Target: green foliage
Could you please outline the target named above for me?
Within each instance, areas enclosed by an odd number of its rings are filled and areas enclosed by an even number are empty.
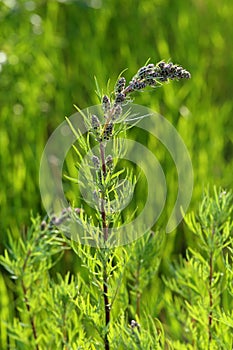
[[[233,220],[232,214],[233,204],[233,200],[232,193],[219,189],[214,188],[214,193],[210,195],[209,190],[205,192],[203,199],[199,207],[197,214],[192,213],[186,216],[185,220],[190,230],[195,234],[196,242],[196,248],[188,247],[185,258],[181,258],[180,261],[171,266],[171,278],[164,278],[165,284],[172,292],[169,298],[169,303],[173,303],[167,310],[168,314],[177,320],[176,327],[172,332],[173,336],[181,338],[184,344],[187,343],[198,349],[226,349],[232,347],[232,323],[228,321],[232,316],[233,297],[232,292],[232,269],[229,263],[229,259],[232,260],[233,236],[232,238]],[[179,349],[182,343],[178,342],[175,348]]]
[[[62,348],[67,349],[102,349],[105,330],[103,323],[103,291],[101,270],[104,262],[111,277],[109,281],[109,296],[113,303],[112,313],[113,321],[109,330],[111,348],[122,349],[153,348],[172,349],[231,349],[233,280],[232,261],[232,198],[228,191],[232,184],[232,81],[233,77],[232,60],[232,2],[179,0],[109,1],[52,1],[0,0],[0,24],[1,28],[0,49],[0,160],[1,203],[0,240],[8,248],[1,258],[0,293],[0,349]],[[39,218],[34,218],[30,229],[30,209],[43,215],[37,181],[41,155],[48,137],[64,117],[75,112],[72,103],[83,107],[100,102],[103,94],[114,89],[113,83],[117,77],[112,76],[127,66],[126,78],[149,58],[158,61],[163,59],[181,63],[190,69],[193,79],[182,86],[175,83],[142,95],[134,94],[135,102],[146,105],[162,114],[174,124],[187,145],[193,164],[195,183],[191,206],[195,214],[187,215],[186,224],[181,224],[176,231],[165,239],[161,229],[124,248],[109,252],[104,257],[94,249],[81,248],[60,235],[50,223],[41,231]],[[176,199],[177,187],[174,164],[165,151],[159,148],[157,143],[136,131],[131,135],[155,152],[165,172],[168,188],[168,196],[161,222],[162,228]],[[215,190],[214,194],[206,193],[198,210],[200,195],[207,184],[221,186],[228,190]],[[67,157],[67,175],[76,178],[73,154]],[[133,318],[140,324],[140,329],[129,326]],[[135,202],[140,203],[142,197],[140,189],[136,194]],[[68,189],[67,194],[73,200],[74,188]],[[61,257],[59,253],[67,247],[72,248]],[[38,334],[36,340],[33,334],[33,321]],[[92,87],[97,76],[96,93]],[[213,279],[210,284],[210,265]],[[104,88],[109,77],[108,88]],[[125,220],[128,213],[120,219]]]
[[[39,216],[33,220],[32,227],[18,242],[9,237],[9,246],[0,262],[10,274],[13,281],[11,285],[17,302],[17,315],[5,324],[9,343],[12,348],[23,349],[44,349],[48,348],[75,349],[104,349],[106,331],[108,335],[110,349],[214,349],[227,349],[232,347],[232,316],[233,300],[232,277],[233,222],[232,218],[233,200],[232,194],[224,190],[215,188],[212,194],[207,190],[196,214],[192,213],[188,214],[185,219],[187,226],[194,235],[195,243],[187,248],[186,256],[170,265],[170,272],[161,279],[158,274],[164,240],[161,232],[149,233],[126,247],[100,249],[86,245],[82,245],[59,234],[51,223],[40,222]],[[51,269],[64,249],[72,249],[82,262],[79,270],[74,275],[69,272],[65,275],[51,274]],[[153,287],[153,297],[158,305],[162,300],[164,311],[156,317],[153,310],[154,304],[146,292],[155,278],[160,283],[158,288]],[[108,287],[108,296],[111,308],[111,321],[106,328],[103,297],[104,293],[104,282]],[[161,300],[155,297],[155,293],[162,293]],[[104,273],[108,276],[106,281]]]
[[[16,347],[20,349],[35,347],[38,339],[43,338],[43,328],[44,298],[43,290],[48,281],[48,272],[57,262],[65,248],[64,245],[65,241],[59,236],[52,226],[40,221],[39,217],[32,219],[32,226],[25,234],[25,236],[16,241],[9,235],[8,243],[9,247],[5,250],[4,255],[0,257],[0,262],[10,274],[12,280],[11,287],[17,298],[16,307],[20,318],[14,318],[9,326],[9,336],[11,340],[11,344],[15,344]],[[39,323],[42,328],[36,329],[37,318],[39,318]],[[38,330],[40,332],[37,337]]]
[[[151,253],[157,253],[154,249],[157,236],[151,234],[147,237],[131,245],[130,249],[118,248],[113,250],[93,248],[87,245],[83,246],[60,235],[51,223],[40,222],[38,217],[33,222],[31,229],[18,241],[14,241],[10,236],[8,249],[1,258],[1,263],[10,274],[14,282],[11,286],[17,298],[17,308],[18,316],[7,323],[7,332],[11,347],[19,349],[38,349],[53,348],[72,349],[76,348],[87,349],[103,348],[103,342],[106,331],[104,324],[103,285],[104,277],[103,273],[108,274],[108,285],[113,319],[109,330],[111,347],[120,349],[125,347],[133,349],[151,347],[155,342],[159,344],[164,342],[164,336],[161,332],[162,326],[155,319],[144,317],[145,326],[134,329],[129,326],[125,311],[129,308],[126,286],[123,282],[128,275],[132,277],[136,255],[141,248]],[[58,259],[52,258],[69,247],[74,250],[82,262],[82,269],[77,275],[72,275],[68,272],[65,276],[57,275],[52,278],[51,269]],[[156,272],[153,268],[146,270],[146,256],[141,252],[145,259],[140,259],[141,268],[137,270],[137,289],[143,290],[149,282],[152,275]],[[159,259],[156,255],[152,259]]]
[[[233,8],[230,0],[221,3],[216,0],[200,2],[182,0],[178,2],[167,0],[152,2],[148,0],[142,1],[89,1],[85,0],[71,1],[12,1],[0,0],[1,50],[8,57],[1,56],[0,87],[1,91],[0,102],[1,109],[0,128],[0,159],[2,171],[0,175],[0,180],[3,189],[0,194],[2,220],[0,226],[4,233],[10,226],[17,238],[18,228],[29,223],[29,208],[34,208],[34,212],[41,211],[37,177],[42,152],[48,137],[61,121],[75,111],[71,104],[85,107],[99,102],[94,90],[94,75],[98,79],[100,96],[105,88],[107,81],[111,76],[110,92],[120,70],[128,68],[125,73],[127,78],[150,57],[152,61],[166,60],[170,59],[190,68],[194,80],[183,85],[173,84],[144,95],[135,95],[135,102],[146,105],[162,114],[175,124],[190,152],[194,168],[195,184],[192,206],[194,207],[205,186],[209,183],[229,187],[232,182],[232,108],[231,89],[233,72],[231,62],[232,14]],[[161,155],[161,163],[166,172],[169,189],[168,205],[165,210],[168,216],[175,198],[173,165],[166,156]]]

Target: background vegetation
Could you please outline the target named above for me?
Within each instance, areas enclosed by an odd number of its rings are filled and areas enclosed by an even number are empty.
[[[6,235],[9,230],[16,240],[30,223],[30,212],[45,214],[41,204],[38,182],[38,173],[41,155],[46,141],[53,130],[68,116],[75,112],[73,103],[82,108],[98,103],[94,90],[94,74],[104,90],[109,77],[113,85],[118,75],[124,68],[129,68],[125,74],[128,80],[150,56],[152,62],[169,59],[182,65],[192,73],[192,79],[183,83],[175,82],[160,89],[135,96],[136,103],[145,105],[161,113],[173,123],[186,143],[192,159],[195,181],[191,208],[196,209],[200,203],[201,194],[206,186],[216,184],[228,189],[232,187],[233,152],[232,93],[233,69],[232,25],[233,5],[232,1],[202,0],[152,0],[107,1],[95,0],[60,1],[52,0],[48,1],[2,0],[0,6],[0,163],[1,167],[0,180],[1,186],[0,199],[1,211],[0,230],[2,247],[6,241]],[[193,236],[181,224],[177,230],[167,237],[161,267],[163,273],[167,274],[169,262],[185,250],[186,246],[193,241]],[[168,216],[176,194],[175,170],[168,156],[161,154],[161,162],[168,179],[168,200],[164,215],[164,220]],[[12,296],[7,277],[3,274],[0,278],[0,289],[3,318],[11,318],[14,311],[13,303],[9,306]],[[67,252],[59,266],[62,273],[70,269],[76,271],[80,263],[71,252]],[[154,292],[158,294],[158,290],[154,285]]]

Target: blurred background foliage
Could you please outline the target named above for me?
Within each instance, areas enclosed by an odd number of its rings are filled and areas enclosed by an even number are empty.
[[[195,178],[193,201],[194,205],[205,185],[213,183],[228,187],[232,185],[233,128],[232,117],[233,46],[232,42],[233,30],[232,24],[233,6],[231,1],[218,2],[217,0],[197,1],[150,0],[108,1],[95,0],[59,1],[52,0],[48,1],[2,0],[0,4],[0,25],[1,29],[0,44],[0,111],[1,125],[0,134],[1,190],[0,194],[1,212],[0,226],[2,238],[9,227],[17,236],[18,228],[28,224],[31,209],[35,212],[43,212],[38,185],[38,171],[43,148],[51,132],[68,116],[75,112],[73,104],[77,104],[81,109],[98,102],[95,92],[94,75],[98,79],[100,86],[104,89],[110,77],[113,85],[118,75],[124,68],[128,68],[125,74],[128,80],[150,56],[152,61],[169,60],[182,65],[191,71],[192,79],[187,82],[174,82],[160,89],[135,96],[135,103],[143,104],[156,110],[170,120],[176,127],[186,143],[192,159]]]
[[[155,63],[161,60],[168,60],[180,64],[191,72],[193,78],[189,81],[173,82],[159,89],[136,95],[134,102],[152,108],[165,116],[175,126],[182,137],[190,153],[193,165],[195,182],[191,207],[196,208],[205,186],[215,184],[228,188],[232,188],[233,152],[233,125],[232,121],[233,109],[232,91],[233,73],[233,28],[232,24],[233,8],[233,1],[201,0],[117,0],[48,0],[27,1],[23,0],[0,0],[0,7],[0,178],[1,188],[0,195],[1,217],[0,223],[1,243],[5,241],[6,234],[9,229],[16,238],[30,222],[30,212],[45,214],[41,202],[38,181],[40,160],[46,141],[56,127],[68,116],[75,112],[73,104],[85,108],[99,102],[95,93],[94,75],[98,80],[100,85],[104,90],[110,77],[112,88],[118,75],[123,69],[128,68],[125,75],[128,80],[150,58]],[[166,152],[160,154],[161,162],[168,181],[168,204],[163,215],[168,216],[177,194],[175,168]],[[167,254],[172,255],[181,251],[185,244],[183,238],[185,233],[181,225],[177,233],[170,236]],[[148,146],[153,149],[154,145],[148,139]]]

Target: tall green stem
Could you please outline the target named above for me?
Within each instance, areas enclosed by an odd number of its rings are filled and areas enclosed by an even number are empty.
[[[209,262],[209,306],[208,325],[208,336],[209,334],[208,341],[208,349],[210,349],[210,345],[212,340],[212,334],[211,330],[212,324],[212,313],[213,299],[212,290],[213,272],[213,248],[211,247]],[[213,244],[214,234],[215,232],[213,228],[212,230],[212,242]]]

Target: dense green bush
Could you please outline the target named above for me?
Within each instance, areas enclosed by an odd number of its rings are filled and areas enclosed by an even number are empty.
[[[51,223],[41,222],[39,217],[33,220],[32,226],[25,237],[15,241],[10,237],[9,246],[0,262],[10,274],[12,279],[11,286],[14,292],[17,309],[17,316],[6,324],[2,332],[2,349],[7,349],[7,331],[9,347],[15,349],[192,349],[232,349],[232,331],[233,325],[232,316],[233,297],[232,282],[233,222],[232,218],[233,202],[232,194],[222,190],[215,190],[213,194],[206,192],[196,214],[192,213],[186,217],[187,225],[195,236],[197,249],[189,245],[185,257],[173,262],[169,267],[170,271],[166,276],[159,276],[158,271],[161,260],[164,236],[162,232],[150,233],[135,242],[120,248],[110,249],[92,248],[61,236]],[[67,249],[72,249],[83,264],[76,274],[68,273],[63,277],[58,273],[54,278],[51,272],[54,262],[53,256],[59,257]],[[111,316],[106,325],[106,306],[110,309]],[[109,299],[105,305],[105,297]]]

